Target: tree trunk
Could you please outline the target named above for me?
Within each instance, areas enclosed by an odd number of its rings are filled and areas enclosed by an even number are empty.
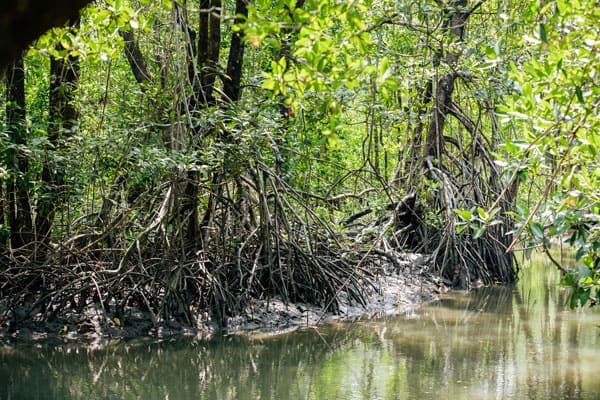
[[[59,151],[64,148],[64,140],[72,135],[77,126],[78,112],[75,103],[75,92],[77,88],[79,79],[79,66],[77,57],[68,56],[62,60],[51,56],[50,65],[49,111],[48,141],[55,151]],[[50,152],[46,158],[43,165],[42,178],[43,185],[42,194],[38,201],[36,224],[37,228],[37,237],[46,245],[49,241],[52,227],[57,210],[57,206],[66,195],[68,190],[65,186],[64,166]],[[62,45],[58,44],[57,49],[62,49]]]
[[[236,102],[239,100],[241,92],[241,87],[240,87],[242,72],[244,52],[245,46],[243,40],[244,35],[243,31],[233,32],[231,41],[226,73],[226,76],[223,82],[224,93],[228,101],[232,102]],[[247,0],[236,0],[236,17],[234,23],[238,24],[243,22],[243,18],[238,17],[240,16],[247,17],[248,13]]]
[[[6,106],[7,124],[10,141],[13,147],[7,151],[7,164],[10,174],[6,189],[8,212],[8,222],[11,233],[11,245],[14,250],[30,243],[33,239],[33,228],[31,209],[29,198],[29,162],[22,148],[26,143],[27,139],[26,122],[25,81],[23,58],[21,56],[13,65],[9,72],[7,82],[7,102]]]
[[[119,33],[123,39],[125,44],[125,54],[135,78],[138,84],[140,84],[142,91],[146,91],[146,85],[152,81],[145,58],[144,57],[134,36],[134,33],[130,30],[120,30]]]
[[[490,154],[496,151],[495,115],[487,111],[493,108],[470,99],[464,109],[453,100],[456,84],[461,78],[459,64],[466,26],[470,16],[483,2],[479,1],[470,7],[467,0],[437,0],[441,14],[441,44],[434,55],[432,63],[434,74],[427,82],[423,90],[423,105],[418,111],[420,117],[429,114],[427,123],[419,122],[412,132],[411,155],[408,160],[417,166],[407,165],[403,168],[398,167],[394,182],[397,186],[402,171],[408,178],[408,191],[416,190],[426,195],[420,197],[421,207],[431,213],[443,217],[443,222],[428,224],[423,222],[413,231],[406,232],[400,242],[407,243],[418,233],[423,239],[417,244],[432,254],[436,270],[458,288],[469,288],[472,282],[480,279],[486,284],[514,281],[513,255],[505,253],[507,233],[513,229],[512,221],[501,212],[497,216],[504,223],[477,230],[476,224],[470,227],[471,231],[458,233],[456,209],[480,208],[490,210],[499,205],[503,211],[508,211],[510,202],[499,202],[498,196],[502,193],[502,183],[497,169]],[[473,103],[479,104],[479,117],[489,114],[492,131],[484,135],[480,122],[474,122],[465,110],[472,109]],[[449,115],[454,117],[457,125],[451,132],[447,129]],[[423,135],[424,147],[419,149]],[[431,190],[431,182],[435,182],[435,188]]]
[[[437,160],[440,164],[443,153],[444,139],[444,127],[446,120],[446,116],[452,104],[452,96],[454,89],[454,83],[457,77],[456,66],[460,55],[454,50],[447,50],[446,56],[444,60],[448,71],[443,74],[437,82],[431,115],[426,137],[426,142],[424,150],[424,159],[428,159]],[[469,14],[467,8],[467,0],[452,0],[448,7],[443,9],[443,13],[447,16],[444,23],[444,29],[451,41],[451,43],[462,42],[464,31]],[[439,52],[436,56],[434,63],[439,65],[439,61],[442,57],[443,48]],[[438,65],[434,65],[437,69]]]
[[[218,65],[220,49],[221,35],[221,0],[202,0],[201,2],[199,19],[200,23],[197,50],[197,66],[199,70],[201,87],[199,97],[205,105],[214,104],[215,98],[213,93],[216,76],[218,72]]]
[[[200,22],[197,49],[197,66],[200,77],[193,80],[200,82],[200,93],[194,93],[195,97],[200,98],[203,103],[190,110],[194,113],[201,109],[215,104],[214,90],[216,76],[219,72],[219,62],[221,39],[221,0],[202,0],[199,18]],[[211,192],[209,196],[208,206],[200,224],[198,211],[199,183],[199,175],[197,171],[188,171],[184,203],[182,209],[184,218],[188,218],[187,231],[187,239],[196,248],[205,246],[207,229],[212,222],[214,210],[215,198],[219,194]],[[213,189],[218,192],[221,180],[220,172],[215,171],[212,179]],[[207,132],[214,132],[213,127],[207,127]],[[197,130],[193,129],[194,136],[198,134]],[[197,144],[198,138],[192,141]]]

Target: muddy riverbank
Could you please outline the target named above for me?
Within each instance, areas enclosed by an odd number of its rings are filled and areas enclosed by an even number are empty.
[[[10,310],[5,306],[0,306],[0,340],[6,343],[13,341],[34,341],[45,340],[86,341],[95,342],[107,339],[120,338],[152,337],[160,339],[181,336],[194,336],[200,338],[209,338],[217,334],[276,334],[290,331],[301,327],[318,325],[333,320],[350,320],[403,314],[426,302],[434,300],[448,288],[429,270],[426,257],[416,254],[404,254],[399,264],[385,268],[367,286],[365,294],[366,304],[362,305],[349,300],[347,294],[343,291],[338,294],[339,312],[325,311],[327,305],[314,305],[302,303],[286,303],[279,298],[261,299],[252,299],[243,314],[228,318],[224,329],[220,331],[207,312],[197,312],[192,321],[181,319],[162,320],[146,311],[131,306],[118,316],[110,307],[102,307],[94,303],[79,312],[72,310],[58,310],[51,314],[31,311],[31,305],[24,305],[21,309]]]

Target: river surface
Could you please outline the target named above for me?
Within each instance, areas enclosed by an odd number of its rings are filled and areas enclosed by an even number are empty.
[[[568,294],[557,287],[559,278],[551,266],[539,262],[522,270],[519,284],[512,288],[488,288],[468,293],[452,293],[440,301],[422,307],[406,315],[382,320],[335,324],[274,337],[225,337],[214,341],[197,343],[183,339],[158,343],[141,340],[115,344],[94,349],[70,343],[36,345],[26,344],[0,348],[0,400],[23,399],[345,399],[600,399],[600,309],[570,310],[564,306]]]

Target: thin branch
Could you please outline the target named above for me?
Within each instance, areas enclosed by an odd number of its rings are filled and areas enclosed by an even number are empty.
[[[544,251],[545,253],[553,264],[559,269],[562,275],[566,275],[568,272],[561,264],[557,262],[550,252],[546,246],[544,246]]]

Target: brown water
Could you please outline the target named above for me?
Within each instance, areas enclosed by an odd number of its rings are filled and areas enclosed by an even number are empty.
[[[339,324],[268,338],[227,337],[208,343],[193,343],[188,340],[157,343],[139,341],[116,344],[95,350],[71,344],[21,345],[10,348],[0,348],[0,399],[346,399],[600,399],[600,311],[587,309],[576,311],[565,309],[567,294],[557,287],[558,277],[551,267],[539,263],[524,269],[518,287],[484,289],[469,294],[457,293],[402,317],[384,320]]]

